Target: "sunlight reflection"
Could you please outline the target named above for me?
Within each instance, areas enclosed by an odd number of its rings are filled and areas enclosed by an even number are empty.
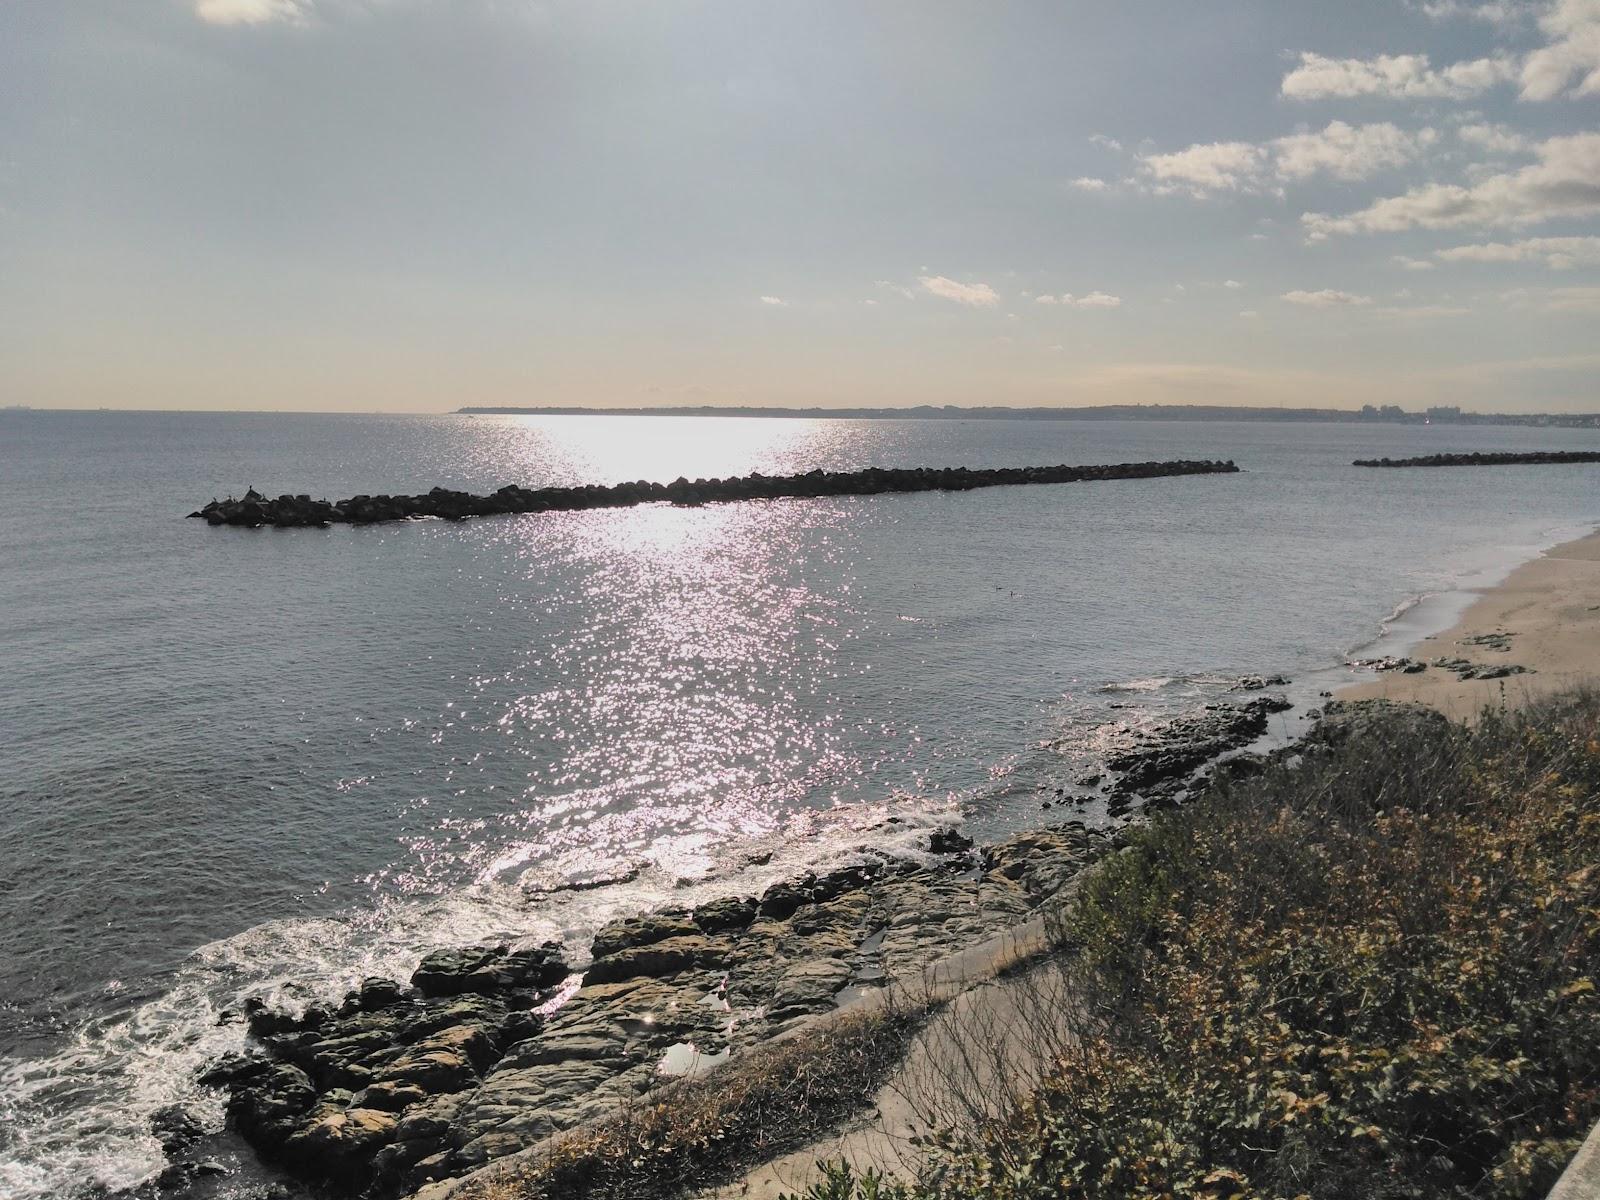
[[[624,419],[602,416],[524,417],[509,418],[528,455],[525,461],[546,466],[559,462],[575,482],[611,484],[641,479],[666,482],[681,475],[688,478],[737,476],[759,471],[770,475],[808,470],[832,456],[828,453],[846,433],[836,421],[796,419],[694,417],[655,417]]]

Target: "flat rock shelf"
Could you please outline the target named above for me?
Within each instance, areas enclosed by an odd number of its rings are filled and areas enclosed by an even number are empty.
[[[1472,466],[1522,465],[1549,465],[1591,463],[1600,463],[1600,452],[1580,451],[1537,451],[1533,452],[1506,452],[1439,454],[1401,459],[1358,459],[1353,462],[1353,466],[1381,468]]]
[[[986,487],[1144,479],[1175,476],[1238,473],[1233,461],[1179,460],[1099,465],[998,468],[871,468],[833,473],[819,469],[796,475],[768,476],[757,473],[728,479],[678,479],[669,484],[641,481],[615,484],[530,489],[511,484],[485,496],[438,487],[419,495],[359,495],[343,501],[312,500],[309,495],[283,495],[271,500],[251,489],[240,499],[215,500],[189,515],[219,526],[327,527],[333,524],[367,524],[427,517],[461,520],[466,517],[623,507],[655,502],[694,505],[713,502],[933,491],[963,491]]]

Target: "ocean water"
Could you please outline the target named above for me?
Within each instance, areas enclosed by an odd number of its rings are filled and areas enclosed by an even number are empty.
[[[148,1115],[176,1101],[219,1126],[218,1099],[192,1084],[195,1068],[242,1037],[220,1014],[252,994],[295,1005],[339,993],[368,973],[404,975],[428,947],[499,937],[563,937],[575,943],[614,913],[745,890],[870,845],[915,847],[930,826],[958,819],[983,838],[1040,821],[1061,788],[1096,820],[1100,803],[1075,785],[1126,732],[1221,695],[1237,675],[1286,673],[1301,701],[1344,676],[1340,665],[1418,597],[1447,594],[1600,522],[1600,467],[1372,472],[1349,467],[1353,457],[1480,449],[1600,448],[1600,431],[1254,423],[760,420],[2,412],[0,419],[0,1198],[64,1197],[134,1185],[162,1167]],[[1095,463],[1175,457],[1235,458],[1241,475],[677,508],[673,506],[319,531],[211,529],[184,513],[245,487],[322,495],[631,480],[884,466]],[[1280,716],[1276,736],[1292,736],[1299,711]]]

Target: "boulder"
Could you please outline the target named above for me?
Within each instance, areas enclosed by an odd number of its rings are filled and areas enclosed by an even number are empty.
[[[711,933],[742,929],[748,926],[755,917],[758,909],[758,901],[753,896],[726,897],[710,902],[695,909],[692,918],[695,925],[704,932]]]
[[[594,962],[584,976],[587,982],[602,983],[618,981],[640,976],[656,978],[675,974],[688,969],[720,965],[726,956],[726,947],[703,936],[699,934],[669,938],[643,946],[632,946]]]

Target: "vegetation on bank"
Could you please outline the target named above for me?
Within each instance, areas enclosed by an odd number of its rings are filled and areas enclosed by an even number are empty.
[[[607,1121],[558,1138],[550,1148],[496,1173],[492,1179],[466,1185],[462,1200],[574,1200],[593,1196],[616,1200],[679,1195],[723,1177],[742,1166],[765,1161],[817,1139],[870,1101],[917,1031],[922,1013],[887,1013],[879,1011],[847,1017],[796,1037],[776,1041],[743,1055],[739,1068],[661,1088]]]
[[[1411,710],[1331,727],[1293,758],[1251,778],[1219,782],[1200,802],[1157,818],[1086,884],[1062,929],[1076,1004],[1059,1012],[1058,1053],[1039,1086],[999,1121],[929,1140],[920,1179],[891,1182],[833,1167],[808,1200],[1031,1200],[1045,1197],[1418,1198],[1543,1196],[1600,1111],[1600,697],[1588,693],[1546,702],[1522,714],[1487,717],[1472,731]]]

